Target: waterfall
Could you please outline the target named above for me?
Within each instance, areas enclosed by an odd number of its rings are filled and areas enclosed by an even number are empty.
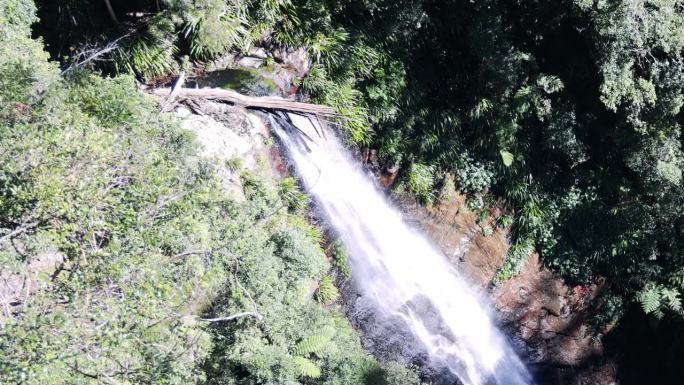
[[[399,354],[408,347],[439,375],[438,383],[473,385],[527,385],[532,383],[529,373],[489,316],[486,305],[439,251],[417,230],[404,223],[401,214],[382,194],[337,138],[314,118],[290,113],[270,114],[271,123],[304,185],[341,239],[349,253],[353,286],[357,297],[354,301],[355,313],[375,324],[368,328],[371,341]]]

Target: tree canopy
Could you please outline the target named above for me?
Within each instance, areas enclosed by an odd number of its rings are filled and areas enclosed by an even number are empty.
[[[4,164],[0,181],[0,226],[8,231],[34,222],[54,224],[60,248],[76,254],[87,238],[104,231],[126,233],[127,226],[147,219],[131,218],[125,206],[143,207],[177,179],[206,182],[202,166],[178,166],[191,141],[176,131],[166,132],[138,99],[131,97],[133,77],[142,82],[162,82],[191,63],[203,63],[228,52],[247,52],[256,45],[269,51],[305,47],[313,63],[310,72],[298,80],[303,96],[333,107],[342,115],[341,128],[351,144],[376,148],[384,168],[399,169],[399,185],[429,205],[444,182],[453,176],[472,209],[484,212],[497,200],[505,202],[509,215],[500,221],[513,229],[513,245],[497,279],[504,280],[516,274],[529,254],[537,249],[545,264],[571,283],[587,283],[603,277],[608,283],[596,324],[617,323],[632,304],[641,306],[642,316],[671,321],[681,330],[684,283],[684,159],[682,134],[684,94],[684,3],[679,0],[561,0],[557,1],[523,0],[213,0],[200,2],[177,0],[115,2],[87,0],[37,1],[37,20],[29,1],[11,0],[0,5],[1,61],[0,93]],[[128,187],[114,204],[116,215],[88,202],[86,192],[95,194],[101,181],[75,189],[49,175],[66,176],[74,163],[88,170],[89,146],[73,148],[70,130],[88,126],[102,127],[102,134],[86,138],[92,151],[104,142],[119,143],[134,135],[144,135],[155,143],[149,155],[133,154],[164,170],[140,191]],[[286,367],[314,377],[320,368],[294,353]],[[325,300],[336,294],[321,266],[305,274],[326,282],[316,296]],[[280,252],[293,236],[273,233],[265,244]],[[129,101],[116,110],[96,100],[102,87],[105,96]],[[68,196],[83,204],[83,212],[63,206],[56,197]],[[82,73],[85,68],[118,78],[105,80]],[[129,159],[121,146],[109,152],[113,159]],[[30,161],[28,154],[46,154],[44,162]],[[167,255],[180,250],[159,240]],[[147,166],[138,166],[140,175],[151,177]],[[65,82],[58,74],[56,60],[69,80]],[[136,243],[131,241],[118,246],[117,253]],[[208,192],[196,201],[215,199]],[[238,210],[223,202],[221,210]],[[317,352],[300,346],[295,351]],[[112,127],[126,127],[125,135]]]

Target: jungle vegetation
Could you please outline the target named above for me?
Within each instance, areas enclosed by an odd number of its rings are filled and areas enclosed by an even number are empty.
[[[198,242],[211,242],[202,249],[225,250],[224,254],[196,256],[207,270],[217,262],[217,288],[233,278],[235,246],[250,256],[248,242],[262,242],[278,261],[294,243],[274,228],[265,233],[250,226],[273,198],[255,197],[247,208],[221,202],[218,208],[209,164],[186,164],[192,141],[144,107],[145,103],[130,93],[133,81],[152,82],[173,76],[190,64],[206,62],[227,52],[247,52],[256,45],[269,51],[306,47],[312,61],[311,72],[300,80],[301,92],[313,100],[333,106],[342,114],[343,131],[352,145],[376,148],[385,168],[400,169],[399,185],[428,205],[435,199],[444,180],[453,175],[471,209],[483,212],[502,201],[508,212],[499,221],[512,229],[513,244],[497,279],[504,280],[516,274],[530,253],[538,251],[544,263],[572,284],[585,284],[604,278],[608,286],[597,306],[596,325],[619,324],[629,318],[648,323],[649,336],[660,345],[654,352],[676,356],[683,349],[681,296],[684,291],[684,216],[683,171],[684,4],[679,0],[479,0],[172,0],[113,2],[89,0],[37,1],[37,21],[29,1],[9,0],[0,13],[2,52],[1,102],[3,175],[0,187],[1,226],[7,235],[38,222],[18,234],[37,247],[50,247],[66,254],[76,265],[55,282],[58,310],[36,320],[23,341],[58,313],[67,316],[64,306],[100,305],[84,293],[110,283],[107,274],[129,274],[130,288],[118,288],[116,293],[139,287],[138,279],[164,279],[134,273],[135,269],[109,267],[134,256],[142,266],[179,253]],[[289,360],[282,370],[312,374],[329,364],[299,359],[293,344],[307,339],[282,325],[284,337],[258,342],[270,348],[270,358],[286,353]],[[291,285],[305,277],[324,283],[314,297],[326,303],[338,294],[319,262],[301,261],[300,275],[276,284]],[[177,213],[146,218],[131,216],[174,192],[173,178],[184,181],[193,192],[161,209]],[[40,357],[2,358],[14,369],[63,351],[56,338],[42,350]],[[236,241],[205,223],[229,219],[223,226],[243,226],[254,239]],[[257,364],[236,363],[226,366],[241,376],[270,362],[261,356]],[[8,243],[17,236],[2,239],[3,260],[25,263]],[[122,143],[135,137],[145,137],[151,148],[137,151]],[[191,268],[166,264],[158,274],[192,274]],[[93,203],[104,187],[112,202],[102,207]],[[258,335],[258,323],[246,318],[236,323]],[[250,305],[242,298],[223,306],[232,311]],[[119,329],[128,337],[140,323],[127,323]],[[180,324],[172,333],[190,333],[196,327]],[[250,278],[249,263],[240,262],[242,278]],[[102,127],[91,137],[82,137],[85,127]],[[201,239],[187,230],[211,227]],[[119,373],[111,362],[102,364],[102,372]],[[105,188],[124,177],[125,187]],[[234,217],[217,214],[214,210],[233,210]],[[181,308],[186,294],[173,294]],[[127,101],[113,106],[102,97]],[[311,312],[326,313],[306,300]],[[74,130],[80,133],[78,146],[73,142]],[[94,258],[108,263],[79,263]],[[92,272],[86,269],[111,269],[115,272]],[[103,245],[92,251],[92,238]],[[252,285],[269,285],[250,277]],[[143,338],[157,338],[139,330]],[[58,321],[70,326],[68,317]]]
[[[220,187],[216,161],[199,157],[194,138],[171,117],[160,114],[154,103],[137,91],[133,75],[106,77],[87,69],[75,69],[63,77],[57,63],[49,61],[41,41],[30,37],[35,8],[29,1],[0,2],[0,264],[3,281],[27,275],[26,292],[15,305],[0,308],[0,384],[237,384],[418,384],[416,373],[395,363],[379,363],[362,349],[359,338],[335,302],[338,292],[320,230],[305,219],[306,198],[290,177],[277,184],[255,172],[241,173],[246,202],[235,200]]]

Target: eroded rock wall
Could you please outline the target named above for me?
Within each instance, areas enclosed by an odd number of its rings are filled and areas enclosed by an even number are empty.
[[[497,228],[494,222],[500,210],[494,208],[487,219],[478,221],[478,216],[466,207],[465,197],[452,190],[442,192],[440,199],[430,207],[420,205],[410,198],[400,194],[396,197],[407,218],[425,231],[451,261],[492,302],[500,325],[511,339],[541,384],[566,385],[607,385],[616,383],[616,371],[613,362],[605,357],[601,331],[592,321],[597,298],[601,288],[600,284],[571,287],[541,264],[538,255],[530,255],[520,274],[504,282],[495,282],[495,276],[503,264],[509,245],[509,235],[505,229]],[[485,235],[484,227],[495,229],[489,234]],[[382,185],[387,177],[379,179]]]

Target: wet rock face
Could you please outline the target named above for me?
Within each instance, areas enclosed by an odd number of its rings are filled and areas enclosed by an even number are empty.
[[[604,348],[601,335],[592,323],[593,309],[601,287],[597,285],[570,288],[561,280],[540,265],[537,255],[533,255],[528,260],[521,274],[496,286],[491,292],[502,325],[517,342],[541,384],[614,384],[616,375],[613,364],[604,358]]]
[[[415,336],[407,325],[405,318],[398,314],[387,314],[377,311],[377,305],[359,294],[349,281],[343,287],[343,296],[348,317],[355,328],[360,331],[364,348],[370,352],[382,362],[396,361],[406,365],[420,368],[421,375],[433,385],[461,385],[457,377],[447,366],[444,362],[436,362],[430,359],[428,352],[425,347]],[[448,339],[455,339],[444,325],[442,320],[428,297],[418,296],[399,310],[404,315],[410,314],[423,314],[427,329]]]
[[[587,359],[603,355],[603,346],[594,332],[587,317],[591,311],[590,307],[598,292],[598,287],[593,287],[579,295],[579,290],[570,289],[548,271],[540,267],[537,255],[533,255],[529,259],[521,274],[502,283],[493,290],[492,294],[501,318],[506,328],[516,328],[516,336],[526,342],[528,355],[532,362],[572,366],[582,366]]]
[[[453,264],[477,286],[490,297],[499,317],[499,323],[531,370],[539,384],[570,385],[607,385],[616,383],[616,371],[612,362],[604,357],[603,337],[592,323],[593,311],[601,286],[597,285],[570,287],[548,270],[542,267],[537,254],[530,256],[520,275],[495,285],[493,279],[503,263],[508,247],[508,234],[495,226],[492,219],[478,223],[476,215],[465,208],[465,199],[454,191],[446,191],[433,207],[425,208],[404,197],[399,197],[399,202],[408,219],[421,226],[431,239],[436,242]],[[496,230],[486,237],[482,230],[486,225]]]
[[[276,180],[287,173],[284,161],[279,151],[267,144],[272,140],[270,131],[259,114],[247,111],[243,109],[221,103],[211,102],[203,102],[201,107],[195,106],[198,112],[201,108],[201,114],[193,113],[187,106],[180,106],[176,109],[176,113],[181,119],[181,125],[186,129],[194,133],[200,146],[198,155],[219,160],[220,166],[218,172],[223,188],[239,201],[244,199],[242,184],[240,178],[240,174],[242,170],[257,171],[270,177],[269,180]]]
[[[294,97],[299,93],[298,80],[302,78],[310,71],[310,60],[305,48],[300,48],[295,49],[289,48],[278,48],[269,52],[260,47],[253,48],[247,55],[228,54],[214,61],[207,66],[205,70],[209,72],[221,71],[230,68],[250,68],[256,70],[259,74],[273,83],[277,89],[277,93],[284,97]]]

